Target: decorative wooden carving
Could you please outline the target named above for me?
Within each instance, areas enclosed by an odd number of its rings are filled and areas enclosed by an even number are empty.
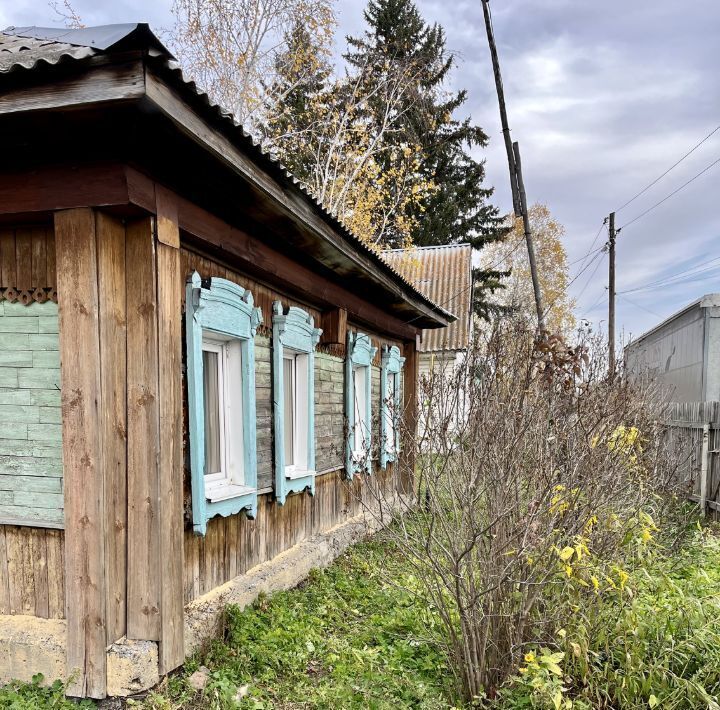
[[[0,301],[8,301],[12,303],[18,302],[27,305],[34,302],[43,303],[49,300],[58,303],[57,290],[53,287],[38,287],[34,289],[18,289],[14,287],[0,288]]]

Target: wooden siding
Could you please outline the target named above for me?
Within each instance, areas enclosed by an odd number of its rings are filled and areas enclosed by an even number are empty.
[[[35,288],[54,289],[56,285],[55,250],[55,242],[53,230],[48,226],[23,227],[0,227],[0,289],[11,288],[20,291],[32,292]]]
[[[5,525],[0,527],[0,615],[26,615],[54,619],[65,618],[64,555],[64,533],[60,530],[40,529]]]
[[[372,477],[356,476],[352,482],[344,480],[341,470],[317,477],[315,497],[306,493],[290,495],[282,507],[276,503],[272,495],[259,496],[256,520],[250,520],[243,514],[225,518],[217,517],[209,520],[206,537],[195,536],[190,529],[185,532],[185,560],[184,583],[186,604],[261,563],[270,560],[296,544],[362,513],[364,505],[371,504],[374,499],[372,486],[380,485],[384,496],[390,496],[395,486],[394,466],[390,465],[385,471],[377,471]]]

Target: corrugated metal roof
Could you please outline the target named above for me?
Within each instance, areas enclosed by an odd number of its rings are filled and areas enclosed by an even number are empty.
[[[136,39],[139,45],[154,49],[150,60],[176,84],[177,88],[185,92],[218,123],[230,128],[236,139],[255,161],[283,183],[289,184],[314,206],[328,224],[359,251],[367,255],[393,279],[410,288],[434,312],[444,320],[455,321],[455,316],[418,288],[389,262],[350,231],[337,214],[330,212],[320,202],[273,154],[263,149],[230,113],[210,100],[209,96],[192,81],[186,79],[174,58],[156,37],[145,23],[113,25],[77,30],[63,30],[55,36],[56,29],[35,27],[16,28],[10,27],[0,32],[0,74],[21,70],[31,70],[43,64],[54,65],[65,61],[82,60],[119,47],[129,49],[128,40]],[[76,44],[80,40],[97,42],[94,46],[83,46]]]
[[[458,319],[445,328],[423,331],[420,349],[423,353],[450,350],[462,350],[469,346],[473,283],[472,285],[472,247],[468,244],[459,244],[386,251],[382,254],[384,258],[419,290],[434,302],[453,311]]]
[[[12,27],[0,32],[0,73],[7,73],[23,69],[31,70],[42,64],[55,65],[66,60],[78,60],[93,56],[97,52],[93,48],[85,46],[79,47],[68,42],[36,38],[15,34],[21,30]]]

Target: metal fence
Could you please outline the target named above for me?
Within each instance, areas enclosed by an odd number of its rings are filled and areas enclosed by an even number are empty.
[[[703,515],[709,510],[716,514],[720,511],[720,442],[720,401],[715,401],[701,402],[677,403],[672,406],[668,423],[669,444],[671,449],[681,453],[682,463],[678,473],[682,483],[687,485],[690,499],[698,503]]]

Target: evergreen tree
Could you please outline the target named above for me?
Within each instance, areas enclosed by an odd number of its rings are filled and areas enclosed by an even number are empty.
[[[426,24],[412,0],[370,0],[364,16],[369,28],[361,38],[348,38],[350,49],[345,58],[352,67],[366,72],[370,93],[373,82],[385,73],[400,67],[409,83],[403,96],[403,106],[393,118],[394,129],[386,135],[388,146],[416,146],[420,160],[412,178],[424,189],[418,190],[420,198],[405,204],[406,213],[397,217],[412,223],[412,243],[422,246],[469,242],[476,248],[503,238],[508,231],[496,207],[489,203],[493,190],[484,186],[484,162],[473,159],[471,150],[485,147],[488,139],[485,133],[469,119],[457,120],[454,116],[466,101],[466,92],[451,93],[445,89],[446,78],[455,65],[454,57],[447,52],[444,31],[439,25]],[[483,288],[496,289],[501,272],[477,272],[478,311],[482,312]],[[384,119],[382,103],[370,104],[367,120],[376,126]],[[389,169],[396,152],[387,149],[377,160],[384,161],[383,169]]]

